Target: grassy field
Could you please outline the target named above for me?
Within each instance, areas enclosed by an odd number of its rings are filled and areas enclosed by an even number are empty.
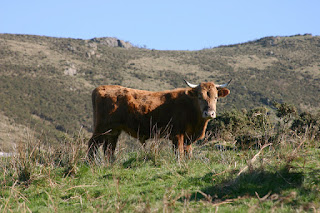
[[[138,142],[123,135],[116,151],[116,160],[111,163],[102,158],[99,163],[89,163],[86,158],[86,144],[87,140],[81,132],[68,140],[61,142],[61,146],[50,146],[30,136],[27,142],[20,145],[16,154],[10,157],[1,158],[0,169],[0,212],[162,212],[313,212],[320,212],[320,142],[306,133],[301,134],[288,130],[277,133],[279,137],[277,142],[260,144],[249,148],[237,145],[233,141],[215,140],[205,140],[195,145],[193,159],[179,159],[171,148],[170,142],[156,139],[148,141],[147,147],[141,147]]]

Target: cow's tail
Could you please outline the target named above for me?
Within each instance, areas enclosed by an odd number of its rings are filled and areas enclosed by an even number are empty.
[[[96,124],[96,97],[97,89],[94,89],[92,93],[92,100],[93,116],[93,132],[95,132]]]
[[[97,151],[97,144],[95,139],[96,123],[96,89],[94,89],[92,93],[92,101],[93,119],[93,134],[89,141],[88,142],[88,148],[87,155],[90,160],[94,162],[95,158],[95,155]]]

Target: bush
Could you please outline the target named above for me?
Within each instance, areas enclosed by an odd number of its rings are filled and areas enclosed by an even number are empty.
[[[296,116],[297,111],[295,107],[293,105],[285,103],[281,104],[277,103],[274,103],[274,105],[277,109],[276,116],[277,114],[277,117],[286,119],[287,120],[291,120],[289,119],[293,117]]]
[[[320,112],[319,112],[316,114],[312,114],[308,112],[302,112],[293,122],[291,126],[291,129],[295,131],[299,134],[306,134],[309,138],[316,139],[320,139]]]
[[[270,114],[267,109],[268,108],[260,107],[259,108],[255,108],[249,111],[244,110],[240,111],[234,110],[225,112],[210,123],[208,129],[214,134],[211,134],[217,138],[225,140],[230,140],[236,141],[236,145],[243,147],[250,147],[254,145],[259,145],[264,144],[269,141],[272,135],[272,131],[273,126],[270,118]]]

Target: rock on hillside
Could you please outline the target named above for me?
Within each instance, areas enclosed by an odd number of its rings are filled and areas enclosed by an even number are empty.
[[[118,38],[107,37],[103,37],[101,38],[94,38],[89,41],[94,42],[95,42],[100,44],[112,47],[119,47],[127,49],[132,48],[133,46],[130,42],[126,42],[122,40],[116,39]]]

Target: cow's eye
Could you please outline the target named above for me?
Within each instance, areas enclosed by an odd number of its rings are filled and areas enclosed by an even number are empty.
[[[207,92],[207,96],[210,97],[210,92]]]

